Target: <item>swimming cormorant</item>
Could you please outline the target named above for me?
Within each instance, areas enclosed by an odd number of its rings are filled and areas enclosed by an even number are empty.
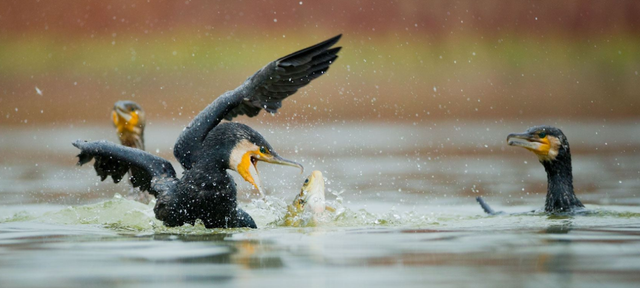
[[[183,130],[174,147],[174,155],[185,170],[182,177],[178,178],[170,162],[147,152],[104,141],[86,142],[78,140],[72,144],[81,150],[78,164],[82,165],[95,158],[94,168],[103,181],[110,175],[117,184],[127,171],[131,170],[131,180],[133,185],[156,196],[157,202],[154,208],[155,216],[167,226],[179,226],[185,223],[193,224],[199,218],[207,228],[257,227],[254,220],[244,211],[237,206],[236,185],[226,169],[235,170],[246,180],[258,188],[249,170],[259,161],[302,168],[300,164],[280,157],[266,140],[257,132],[246,125],[232,122],[220,123],[223,119],[230,120],[239,115],[256,116],[263,109],[270,113],[276,113],[283,100],[326,72],[337,57],[340,47],[330,48],[341,39],[340,35],[269,63],[234,90],[222,94],[196,116],[190,124]]]
[[[544,167],[547,174],[548,183],[547,192],[545,203],[545,212],[550,213],[571,213],[584,209],[584,206],[576,196],[574,192],[570,148],[567,138],[560,129],[550,126],[537,126],[529,128],[525,133],[513,133],[508,135],[507,140],[508,145],[513,146],[522,147],[536,154],[540,162]],[[481,197],[477,197],[478,201],[487,214],[498,214],[491,209]]]
[[[135,102],[127,100],[115,102],[112,113],[113,123],[117,130],[117,134],[121,144],[128,147],[136,148],[141,150],[145,150],[144,139],[144,131],[146,123],[145,111]],[[127,198],[135,200],[144,203],[148,203],[154,198],[148,192],[135,190],[135,187],[131,189]]]
[[[117,134],[122,145],[129,147],[145,150],[144,141],[144,132],[146,121],[145,112],[138,104],[132,101],[119,101],[115,103],[112,113],[112,120],[117,130]]]

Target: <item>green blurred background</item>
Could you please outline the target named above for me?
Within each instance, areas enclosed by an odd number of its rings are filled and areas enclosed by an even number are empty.
[[[178,121],[184,123],[224,91],[234,88],[269,61],[340,33],[345,34],[339,44],[344,47],[337,62],[327,74],[286,101],[277,117],[261,115],[257,120],[317,123],[335,121],[389,121],[427,123],[432,120],[449,119],[520,120],[529,119],[552,124],[559,119],[614,119],[638,117],[640,80],[640,1],[339,1],[1,1],[0,6],[0,125],[47,125],[109,122],[112,103],[122,99],[132,99],[146,108],[149,121]]]

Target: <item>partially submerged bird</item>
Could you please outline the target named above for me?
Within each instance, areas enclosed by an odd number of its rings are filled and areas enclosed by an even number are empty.
[[[325,194],[324,179],[321,172],[316,170],[312,172],[310,176],[306,178],[299,194],[297,194],[292,204],[287,207],[287,213],[284,218],[286,226],[300,227],[306,224],[310,221],[314,221],[316,216],[322,213],[326,210],[331,211],[335,211],[335,209],[326,205],[325,200]]]
[[[122,145],[129,147],[145,150],[144,137],[144,131],[146,123],[146,118],[145,113],[141,106],[134,102],[127,100],[115,102],[112,112],[112,121],[117,131],[117,135]],[[148,204],[153,198],[148,192],[143,191],[139,191],[134,188],[132,188],[127,198]]]
[[[302,168],[300,164],[280,157],[266,140],[256,131],[244,124],[230,122],[220,123],[223,119],[230,120],[239,115],[256,116],[263,109],[270,113],[276,113],[283,100],[326,72],[337,57],[340,47],[330,48],[341,39],[339,35],[269,63],[234,90],[224,93],[199,113],[182,132],[174,145],[174,155],[185,170],[182,177],[178,178],[170,162],[146,152],[105,141],[87,142],[78,140],[72,144],[81,150],[78,164],[82,165],[95,158],[94,168],[103,181],[110,175],[117,184],[127,171],[131,170],[131,181],[133,185],[156,196],[155,216],[167,226],[179,226],[186,223],[193,224],[199,218],[207,228],[217,228],[256,227],[254,220],[244,211],[237,206],[236,185],[227,169],[236,171],[247,181],[259,189],[250,171],[256,167],[258,161]]]
[[[508,145],[513,146],[522,147],[536,154],[540,162],[544,167],[547,173],[548,183],[545,205],[545,212],[550,213],[571,213],[584,210],[584,206],[576,196],[574,192],[570,148],[567,138],[560,129],[550,126],[536,126],[529,128],[525,133],[513,133],[508,135],[507,140]],[[487,214],[500,214],[492,210],[487,203],[479,196],[478,201]]]
[[[112,113],[112,117],[113,123],[117,130],[117,134],[122,145],[129,147],[145,150],[144,141],[144,132],[146,121],[145,113],[141,106],[132,101],[119,101],[115,103]]]

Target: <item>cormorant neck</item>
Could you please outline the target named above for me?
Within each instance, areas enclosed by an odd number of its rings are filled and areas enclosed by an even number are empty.
[[[145,150],[143,131],[139,132],[131,132],[127,131],[119,134],[119,137],[122,145],[129,147]]]
[[[141,146],[142,147],[138,149],[145,150],[144,135],[144,131],[143,129],[140,133],[139,137],[139,141]]]
[[[584,206],[576,196],[573,189],[573,181],[571,161],[571,157],[569,153],[565,152],[566,153],[559,153],[555,159],[550,161],[541,161],[547,173],[548,181],[548,186],[545,204],[545,211],[551,213],[570,212],[577,208]]]

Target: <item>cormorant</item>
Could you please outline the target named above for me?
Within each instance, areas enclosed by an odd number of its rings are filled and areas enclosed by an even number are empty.
[[[129,147],[145,150],[144,141],[144,130],[146,122],[145,112],[138,104],[132,101],[119,101],[115,103],[112,113],[112,120],[117,130],[117,134],[122,145]]]
[[[276,113],[283,100],[313,80],[323,75],[336,60],[340,47],[330,48],[341,39],[340,35],[273,61],[254,74],[238,87],[221,95],[196,116],[182,132],[174,145],[174,155],[185,170],[182,177],[178,178],[170,162],[147,152],[104,141],[87,142],[78,140],[72,144],[80,150],[78,166],[95,159],[94,168],[103,181],[110,175],[117,184],[127,171],[131,170],[131,181],[133,185],[156,196],[157,202],[154,208],[155,216],[167,226],[179,226],[185,223],[193,224],[199,218],[207,228],[229,228],[244,227],[257,228],[251,216],[237,206],[236,185],[226,169],[235,170],[246,180],[258,188],[249,170],[259,161],[302,168],[300,164],[280,157],[266,140],[257,132],[246,125],[232,122],[220,123],[223,119],[230,120],[239,115],[256,116],[263,109],[270,113]]]
[[[144,139],[144,131],[146,123],[145,113],[141,106],[132,101],[124,100],[115,103],[113,108],[112,115],[113,123],[117,130],[117,134],[121,144],[128,147],[136,148],[141,150],[145,150]],[[153,198],[148,192],[142,191],[138,191],[134,188],[132,188],[128,196],[128,198],[144,203],[149,203]]]
[[[550,126],[543,125],[529,128],[525,133],[513,133],[508,135],[507,140],[508,145],[522,147],[536,154],[540,162],[544,167],[547,174],[548,183],[547,192],[545,203],[545,212],[550,213],[571,213],[584,209],[584,206],[576,196],[574,192],[570,148],[567,138],[560,129]],[[498,214],[492,210],[480,196],[476,198],[487,214]]]

